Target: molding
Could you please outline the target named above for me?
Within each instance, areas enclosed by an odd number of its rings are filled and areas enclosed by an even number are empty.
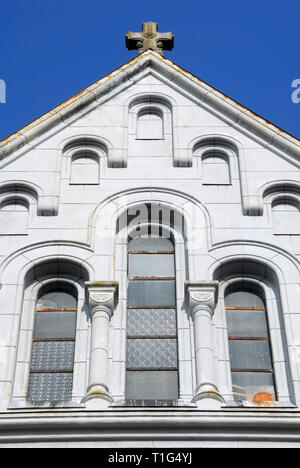
[[[132,77],[141,70],[149,66],[154,68],[163,74],[169,77],[170,82],[184,86],[185,90],[196,95],[205,107],[210,107],[212,111],[218,112],[235,128],[262,141],[267,148],[276,150],[280,153],[288,153],[299,158],[300,154],[300,144],[299,140],[223,94],[190,73],[181,68],[173,62],[150,50],[136,57],[60,105],[25,127],[0,142],[0,159],[25,146],[30,144],[41,134],[62,123],[77,112],[87,107],[101,96],[108,93],[118,86],[122,87]]]
[[[115,443],[123,442],[133,444],[141,442],[152,447],[153,441],[162,443],[175,442],[184,443],[188,446],[202,447],[207,442],[211,442],[216,445],[233,444],[238,446],[241,441],[258,446],[262,444],[281,444],[289,443],[299,446],[300,440],[300,415],[298,411],[292,410],[287,411],[276,409],[272,410],[260,409],[252,410],[198,411],[191,408],[175,409],[140,410],[139,408],[131,411],[115,408],[110,411],[89,411],[79,410],[62,411],[58,409],[47,411],[18,410],[0,416],[0,444],[8,444],[14,447],[24,444],[48,443],[59,444],[70,442],[105,443],[106,447],[115,447]]]

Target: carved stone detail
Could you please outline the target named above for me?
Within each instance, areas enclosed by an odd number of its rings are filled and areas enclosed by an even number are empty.
[[[186,294],[192,316],[200,308],[204,308],[208,309],[213,316],[215,306],[217,301],[218,291],[218,281],[204,282],[191,282],[187,281],[185,287],[186,285]]]
[[[113,300],[113,294],[99,293],[91,293],[91,295],[90,296],[92,301],[98,303],[102,303],[110,301],[112,298]]]
[[[137,49],[139,54],[140,54],[149,49],[156,51],[163,55],[163,50],[172,50],[174,46],[174,36],[171,32],[165,33],[159,33],[157,29],[158,29],[158,24],[154,22],[147,22],[142,24],[142,32],[129,32],[126,36],[126,47],[130,50]]]
[[[117,301],[118,293],[118,282],[87,282],[86,285],[88,293],[88,297],[91,314],[102,306],[110,313],[110,317],[112,315]]]
[[[191,298],[196,301],[203,302],[207,302],[213,300],[214,296],[214,294],[213,293],[203,292],[197,292],[191,294]]]

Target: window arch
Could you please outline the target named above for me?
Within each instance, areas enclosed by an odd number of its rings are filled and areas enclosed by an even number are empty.
[[[58,401],[70,401],[72,398],[73,376],[75,343],[77,310],[77,298],[75,289],[69,285],[64,283],[59,283],[41,289],[36,306],[30,371],[27,398],[29,402]]]
[[[257,289],[248,283],[240,283],[227,288],[225,298],[227,328],[228,334],[231,369],[233,395],[235,400],[245,400],[257,403],[276,400],[276,396],[273,360],[271,350],[269,327],[263,291]]]

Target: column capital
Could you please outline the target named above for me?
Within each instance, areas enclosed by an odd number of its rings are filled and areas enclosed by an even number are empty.
[[[99,282],[86,282],[85,284],[87,289],[89,305],[91,314],[99,310],[107,311],[111,318],[118,300],[119,282],[111,282],[101,281]]]
[[[192,316],[200,309],[205,309],[210,311],[211,315],[213,315],[215,307],[217,303],[218,297],[218,293],[219,281],[186,281],[185,286],[186,298],[188,302]]]

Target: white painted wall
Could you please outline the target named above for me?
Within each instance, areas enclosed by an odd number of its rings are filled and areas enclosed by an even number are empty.
[[[18,417],[25,418],[22,409],[27,408],[26,389],[29,368],[34,306],[38,285],[36,280],[25,287],[26,274],[42,262],[69,259],[79,266],[72,279],[80,290],[81,311],[78,320],[75,379],[72,408],[59,411],[77,411],[89,425],[85,407],[81,403],[88,381],[90,332],[90,324],[84,303],[84,289],[80,282],[80,266],[86,270],[90,281],[120,281],[120,299],[110,324],[109,367],[110,391],[116,403],[121,402],[124,396],[126,316],[126,241],[115,234],[116,221],[124,209],[143,203],[162,203],[177,210],[185,217],[188,239],[186,245],[178,236],[177,263],[177,298],[179,311],[184,303],[184,283],[187,279],[197,281],[212,280],[218,267],[236,259],[255,261],[273,271],[280,297],[280,307],[274,305],[275,298],[269,294],[275,348],[280,362],[277,372],[283,390],[280,404],[267,412],[272,427],[272,412],[283,411],[286,418],[295,418],[300,399],[300,315],[299,272],[300,244],[299,210],[294,212],[295,220],[291,233],[278,230],[272,209],[273,199],[289,193],[298,204],[300,197],[299,161],[287,152],[274,149],[255,135],[231,125],[214,110],[192,94],[188,88],[147,69],[138,73],[132,83],[123,90],[115,89],[104,103],[95,102],[87,109],[71,117],[58,127],[38,136],[32,145],[16,151],[0,162],[0,204],[9,198],[26,200],[29,206],[27,229],[0,227],[0,418],[8,418],[18,426]],[[221,289],[220,298],[214,316],[214,353],[219,390],[224,394],[234,422],[241,418],[260,421],[261,408],[234,409],[230,403],[230,369]],[[195,382],[193,322],[186,314],[178,312],[182,411],[194,411],[193,418],[198,414],[191,404]],[[203,164],[206,153],[216,148],[228,163],[229,181],[221,174],[220,184],[205,183]],[[149,98],[163,124],[163,139],[158,139],[157,118],[153,120],[155,139],[141,139],[143,120],[138,117],[143,108],[149,108]],[[94,158],[85,162],[82,174],[84,184],[80,184],[80,168],[71,165],[75,154],[89,150]],[[269,278],[254,270],[253,276],[270,288]],[[122,419],[122,408],[108,408],[110,416]],[[145,135],[151,133],[151,119],[146,119]],[[218,164],[212,164],[210,168],[215,170],[214,179],[218,181]],[[142,422],[144,416],[141,412],[137,417],[136,428]],[[43,408],[41,414],[45,419],[52,410]],[[16,224],[16,211],[13,221],[9,215],[6,222]],[[188,441],[179,434],[178,439],[188,446]],[[225,415],[223,408],[218,413],[222,419]],[[215,444],[213,433],[208,443]],[[152,416],[159,421],[156,409]],[[95,161],[100,175],[95,173]],[[271,433],[267,442],[275,439]],[[4,215],[0,206],[1,222]]]

